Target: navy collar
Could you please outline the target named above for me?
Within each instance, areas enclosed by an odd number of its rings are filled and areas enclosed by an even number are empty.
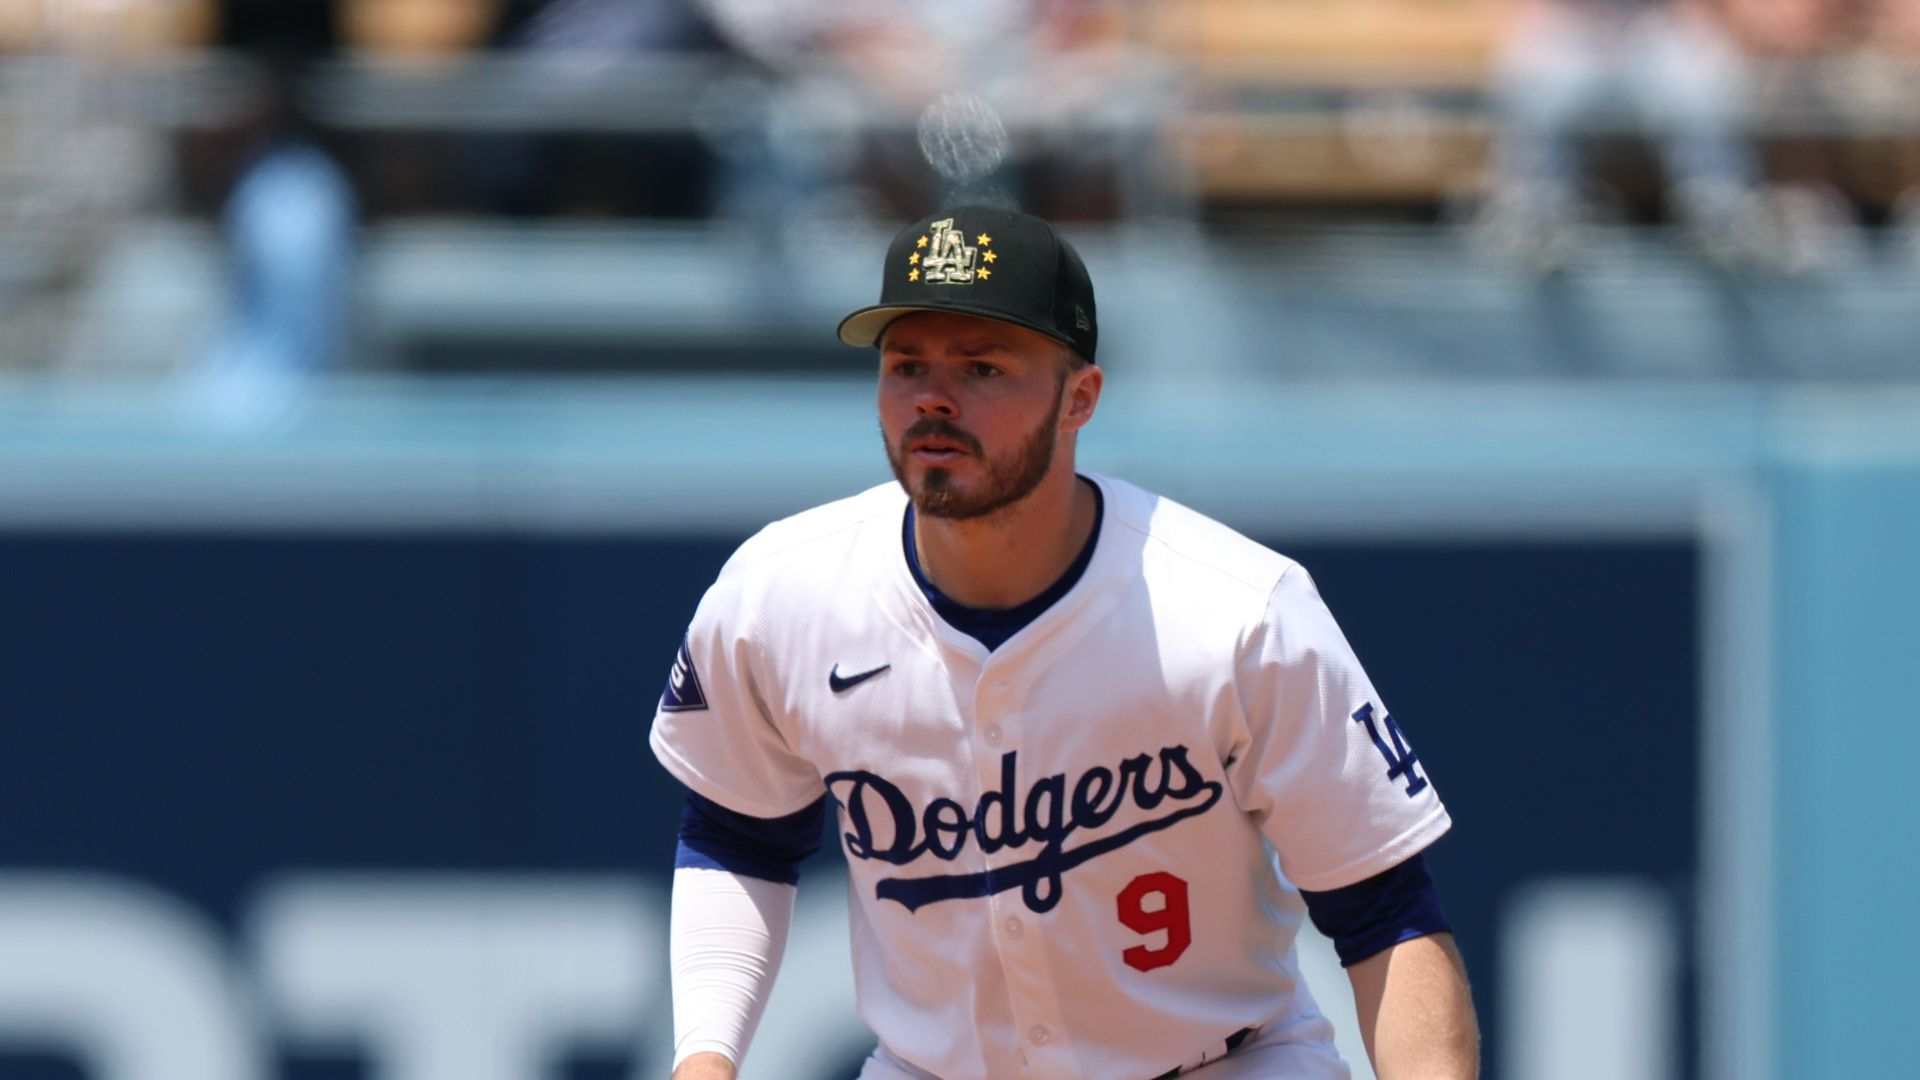
[[[1104,516],[1104,497],[1098,485],[1088,480],[1096,499],[1096,520],[1093,530],[1073,562],[1053,584],[1034,598],[1014,607],[1005,609],[975,608],[958,603],[945,595],[926,577],[918,561],[915,542],[915,513],[910,502],[904,515],[903,542],[907,565],[916,583],[939,616],[956,629],[980,641],[989,651],[994,650],[1064,597],[1083,576],[1092,559],[1099,537]]]

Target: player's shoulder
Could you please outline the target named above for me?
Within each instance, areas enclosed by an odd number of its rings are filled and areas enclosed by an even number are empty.
[[[1246,592],[1257,601],[1263,601],[1298,564],[1293,559],[1182,503],[1127,482],[1096,475],[1107,501],[1109,523],[1134,534],[1143,548],[1144,566],[1151,572],[1180,579],[1186,584]]]
[[[723,566],[719,580],[744,583],[768,580],[794,581],[798,577],[844,563],[853,550],[869,540],[874,529],[898,529],[905,506],[905,495],[896,483],[888,482],[847,497],[822,504],[770,523],[743,542]]]

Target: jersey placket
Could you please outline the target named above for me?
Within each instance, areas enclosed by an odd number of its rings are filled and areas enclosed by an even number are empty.
[[[993,892],[987,897],[992,932],[1009,996],[1019,1061],[1034,1075],[1071,1077],[1078,1069],[1046,945],[1044,918],[1027,908],[1021,888]],[[1022,710],[1027,681],[1019,676],[1016,657],[995,655],[987,663],[976,686],[974,706],[975,765],[981,793],[1000,787],[1003,755],[1020,750],[1026,726]],[[1020,769],[1021,788],[1006,792],[1008,812],[1024,825],[1025,786],[1035,776],[1031,763]],[[988,858],[995,869],[1029,860],[1036,852],[1033,840],[1017,848],[1007,847]]]

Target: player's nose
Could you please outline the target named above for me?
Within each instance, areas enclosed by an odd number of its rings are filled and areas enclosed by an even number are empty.
[[[958,415],[957,401],[947,377],[938,373],[932,373],[920,381],[915,393],[914,402],[917,415],[924,417],[930,416],[951,417]]]

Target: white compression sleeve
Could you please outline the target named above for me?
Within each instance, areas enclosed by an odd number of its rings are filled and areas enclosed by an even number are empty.
[[[772,987],[786,943],[794,908],[797,887],[720,870],[682,867],[675,870],[671,902],[670,951],[675,1032],[674,1066],[696,1052],[720,1052],[737,1066],[742,1061]]]

